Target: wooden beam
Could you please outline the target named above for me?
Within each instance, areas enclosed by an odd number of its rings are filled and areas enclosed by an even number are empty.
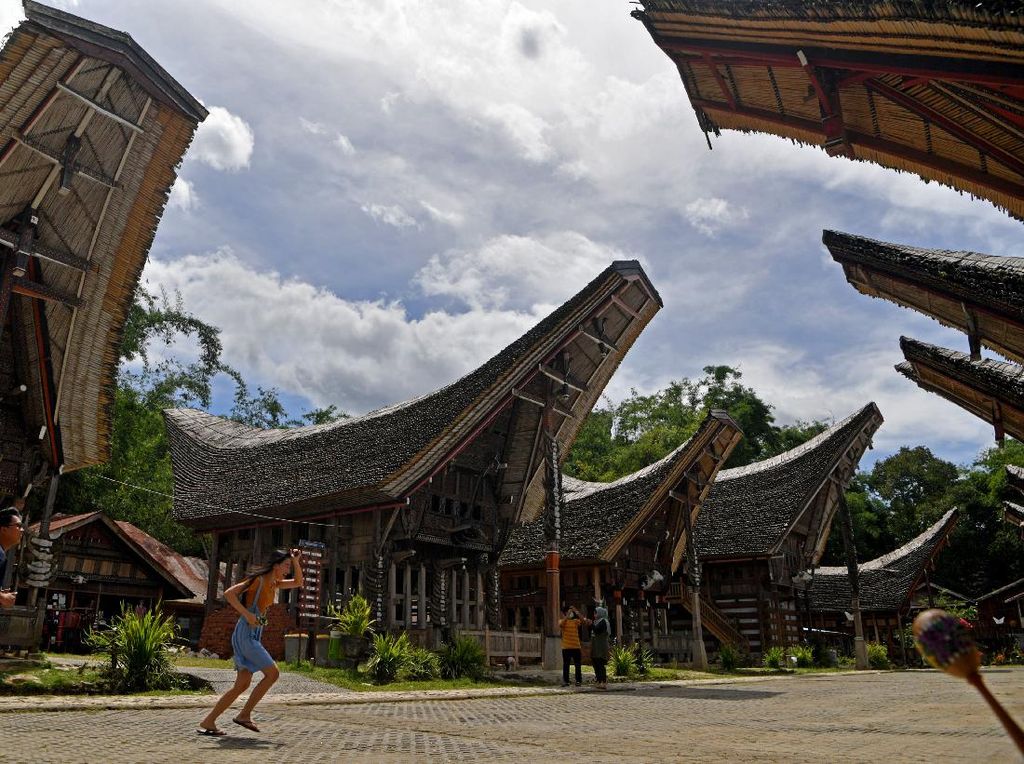
[[[624,312],[628,315],[634,318],[641,318],[638,312],[627,304],[616,294],[612,294],[610,297],[611,301]]]
[[[571,375],[563,373],[546,364],[538,364],[538,371],[551,379],[580,393],[588,393],[588,388],[585,383],[580,382],[574,379]]]
[[[717,65],[712,59],[710,54],[704,54],[702,57],[703,62],[711,72],[723,95],[732,109],[737,109],[737,102],[731,90],[718,70]]]
[[[588,330],[584,325],[580,325],[579,330],[580,334],[594,342],[600,346],[603,346],[614,352],[618,352],[618,348],[612,341],[602,334],[598,334],[597,332]]]
[[[87,260],[77,255],[59,250],[39,244],[35,239],[30,245],[27,254],[49,260],[62,265],[82,271],[86,271],[89,264]],[[18,235],[6,229],[0,228],[0,245],[16,250],[20,247]]]
[[[83,299],[68,294],[40,282],[24,278],[15,278],[11,288],[14,293],[39,300],[50,302],[57,302],[71,308],[80,307],[83,303]]]
[[[539,398],[530,395],[513,387],[512,394],[514,397],[532,404],[542,409],[547,405]],[[571,412],[559,406],[555,403],[552,407],[555,413],[567,418],[576,419],[575,415]]]
[[[55,388],[50,350],[49,332],[45,313],[40,300],[32,300],[31,307],[36,343],[38,370],[44,414],[50,447],[51,464],[55,473],[63,467],[63,453],[60,432],[56,423],[56,407]],[[39,279],[39,269],[35,259],[30,259],[29,264],[29,276]],[[13,288],[17,292],[17,283]]]
[[[49,149],[43,146],[20,131],[14,138],[21,144],[51,163],[62,166],[62,157],[58,157],[52,154]],[[75,172],[85,178],[109,188],[116,189],[120,187],[119,183],[100,172],[75,165]]]
[[[57,82],[57,89],[75,98],[84,103],[100,115],[112,120],[125,127],[137,133],[142,133],[143,129],[138,125],[108,109],[102,106],[85,94],[80,92],[61,82]]]

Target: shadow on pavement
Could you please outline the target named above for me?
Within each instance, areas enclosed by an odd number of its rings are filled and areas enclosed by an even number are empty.
[[[278,742],[273,740],[242,737],[228,737],[215,738],[216,745],[220,748],[226,750],[267,750],[284,748],[286,743]]]
[[[648,697],[705,700],[739,701],[768,699],[783,693],[777,692],[758,690],[688,687],[677,687],[657,686],[655,687],[637,689],[630,695],[635,695]]]

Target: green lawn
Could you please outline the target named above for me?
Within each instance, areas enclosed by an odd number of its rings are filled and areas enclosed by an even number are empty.
[[[531,686],[525,682],[490,679],[476,681],[466,678],[454,680],[439,679],[410,681],[401,680],[383,685],[374,684],[368,674],[347,669],[338,669],[317,667],[305,662],[297,665],[293,663],[278,662],[278,666],[282,672],[300,673],[313,679],[355,691],[396,691],[441,690]]]

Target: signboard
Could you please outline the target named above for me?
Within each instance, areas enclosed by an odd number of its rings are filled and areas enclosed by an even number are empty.
[[[297,545],[302,554],[302,562],[303,586],[299,589],[298,600],[298,617],[308,622],[312,620],[312,625],[317,625],[320,615],[321,594],[323,583],[323,570],[326,560],[326,547],[324,543],[306,540],[300,540]]]

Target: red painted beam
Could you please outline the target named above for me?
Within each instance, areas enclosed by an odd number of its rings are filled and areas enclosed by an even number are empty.
[[[992,85],[1024,88],[1024,75],[1004,73],[996,74],[992,73],[944,68],[939,66],[942,59],[929,59],[927,66],[898,61],[896,57],[883,63],[853,57],[845,59],[835,53],[828,55],[815,55],[808,54],[809,63],[819,67],[858,72],[867,72],[952,81],[969,82]],[[702,62],[704,55],[709,55],[720,64],[747,66],[766,66],[796,68],[802,66],[796,58],[796,49],[746,50],[740,47],[708,45],[700,41],[681,40],[670,38],[662,38],[657,42],[666,52],[683,55],[672,55],[673,59]]]
[[[941,158],[899,143],[847,129],[847,138],[851,144],[909,159],[930,169],[957,177],[1020,201],[1024,203],[1024,185],[993,175],[982,173],[976,168]],[[726,104],[705,99],[692,99],[693,104],[702,108],[749,116],[760,120],[815,133],[824,141],[826,137],[822,125],[814,121],[746,106],[734,111]]]
[[[704,64],[708,67],[716,81],[723,95],[726,99],[732,109],[736,109],[737,104],[733,94],[719,71],[716,63],[712,60],[710,55],[706,54],[702,57]]]
[[[907,94],[875,79],[865,81],[864,85],[893,102],[931,122],[960,139],[977,150],[986,154],[1020,175],[1024,178],[1024,162],[1015,155],[994,144]]]
[[[43,402],[44,415],[50,449],[51,464],[56,471],[63,465],[63,456],[60,435],[56,423],[56,405],[54,393],[55,387],[54,383],[47,324],[42,301],[37,299],[31,299],[31,307],[36,344],[38,371]],[[28,264],[28,273],[34,280],[39,281],[39,269],[35,259],[30,257]]]

